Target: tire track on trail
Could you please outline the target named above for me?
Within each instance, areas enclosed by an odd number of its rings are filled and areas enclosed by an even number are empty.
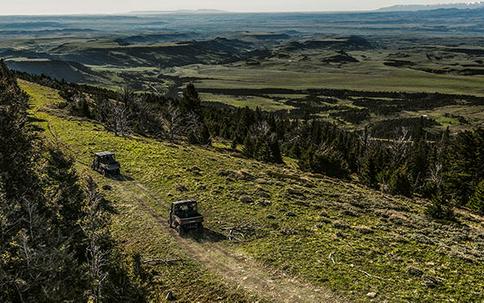
[[[275,302],[288,303],[299,302],[303,303],[340,302],[346,301],[337,296],[327,289],[315,286],[268,267],[246,256],[234,253],[217,243],[205,238],[200,241],[189,238],[180,237],[174,230],[170,228],[166,218],[150,206],[148,201],[156,202],[163,206],[163,201],[160,200],[141,184],[135,181],[114,182],[113,189],[139,203],[143,210],[153,217],[163,230],[175,239],[176,243],[182,248],[188,256],[199,262],[209,271],[221,277],[227,282],[258,296]]]

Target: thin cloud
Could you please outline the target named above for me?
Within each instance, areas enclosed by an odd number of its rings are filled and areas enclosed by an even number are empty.
[[[141,11],[154,10],[158,11],[186,9],[214,9],[238,12],[266,12],[289,11],[336,11],[369,10],[391,5],[402,4],[415,4],[415,1],[391,0],[284,0],[247,0],[243,1],[235,0],[186,0],[170,1],[148,0],[88,0],[76,1],[54,0],[18,0],[14,1],[7,1],[1,4],[0,15],[31,14],[37,15],[42,14],[99,14],[124,13],[134,11]],[[455,2],[455,0],[446,1],[440,0],[422,0],[418,3],[425,4],[450,3]]]

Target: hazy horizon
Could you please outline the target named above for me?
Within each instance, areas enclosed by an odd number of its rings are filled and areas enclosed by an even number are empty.
[[[345,0],[331,0],[327,1],[311,0],[267,0],[262,2],[255,0],[247,0],[242,3],[238,1],[204,0],[180,0],[173,4],[172,2],[151,0],[107,0],[103,1],[95,0],[85,0],[79,3],[74,3],[58,0],[46,0],[42,1],[26,0],[19,0],[14,3],[3,4],[0,15],[58,15],[81,14],[123,14],[138,11],[161,11],[194,10],[206,9],[221,10],[233,12],[323,12],[346,11],[358,11],[371,10],[394,5],[423,5],[440,4],[465,3],[465,1],[426,0],[416,1],[403,1],[381,0],[372,1],[368,0],[353,1]]]

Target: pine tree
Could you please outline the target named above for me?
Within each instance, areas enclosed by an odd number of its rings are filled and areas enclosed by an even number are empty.
[[[15,80],[2,63],[0,64],[0,187],[2,191],[0,200],[2,212],[0,254],[4,257],[1,261],[1,274],[2,290],[11,288],[12,292],[0,292],[0,302],[31,302],[64,301],[83,296],[83,276],[79,269],[79,261],[73,256],[71,235],[66,235],[62,233],[63,225],[56,220],[54,207],[50,204],[41,188],[42,181],[35,171],[39,164],[38,159],[42,153],[29,130],[26,120],[26,98],[16,84]]]
[[[473,195],[468,203],[469,207],[481,213],[482,214],[484,214],[484,180],[481,180],[477,185],[475,188],[474,194]]]
[[[72,240],[72,245],[76,252],[78,257],[83,257],[85,235],[80,226],[80,222],[85,215],[84,209],[85,205],[85,195],[83,190],[79,184],[79,179],[74,169],[74,160],[68,157],[54,147],[50,147],[48,151],[48,156],[46,166],[44,170],[47,174],[42,186],[47,189],[46,194],[49,208],[52,213],[50,215],[53,219],[52,223],[58,225],[62,234]]]
[[[378,188],[378,172],[374,157],[372,155],[368,155],[362,159],[362,166],[360,170],[360,173],[365,184],[372,188]]]
[[[413,188],[409,176],[407,168],[405,166],[401,166],[395,171],[391,174],[389,182],[389,188],[391,193],[406,196],[411,197],[413,193]]]
[[[256,150],[255,142],[250,134],[247,134],[245,137],[243,144],[243,147],[242,151],[245,156],[252,158],[254,157]]]
[[[183,97],[181,100],[180,106],[184,112],[194,111],[197,112],[200,110],[201,105],[201,101],[198,93],[193,83],[189,83],[186,87],[183,92]]]
[[[454,220],[453,204],[450,196],[443,190],[439,190],[433,197],[431,201],[426,210],[427,215],[428,215],[432,218],[442,220]]]

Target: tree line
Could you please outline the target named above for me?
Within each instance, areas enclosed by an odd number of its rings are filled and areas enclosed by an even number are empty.
[[[484,213],[483,191],[484,153],[484,132],[482,128],[451,135],[448,129],[438,134],[431,134],[426,129],[434,123],[425,116],[401,123],[396,121],[380,126],[368,127],[361,131],[349,131],[335,124],[309,116],[295,117],[276,112],[266,112],[259,109],[240,108],[214,103],[202,103],[193,84],[187,85],[181,97],[170,97],[151,93],[136,94],[128,89],[115,92],[84,86],[72,85],[43,77],[26,76],[32,81],[45,83],[51,81],[66,100],[66,105],[72,113],[101,121],[110,129],[120,134],[130,131],[171,141],[184,140],[194,144],[210,144],[211,138],[219,137],[230,141],[233,148],[242,147],[242,153],[251,158],[270,163],[283,163],[283,155],[296,159],[301,169],[340,178],[356,178],[369,187],[382,190],[389,193],[408,196],[419,195],[433,200],[427,209],[430,216],[443,219],[452,219],[452,207],[468,207]],[[336,90],[323,90],[327,94],[333,92],[336,98],[351,92]],[[430,98],[428,94],[407,94],[413,100]],[[444,102],[453,102],[455,96],[439,95]],[[383,93],[391,97],[403,97],[400,93]],[[366,97],[382,96],[367,92],[363,92]],[[467,97],[474,102],[480,102],[479,98]],[[403,108],[404,104],[399,103],[398,107]]]

